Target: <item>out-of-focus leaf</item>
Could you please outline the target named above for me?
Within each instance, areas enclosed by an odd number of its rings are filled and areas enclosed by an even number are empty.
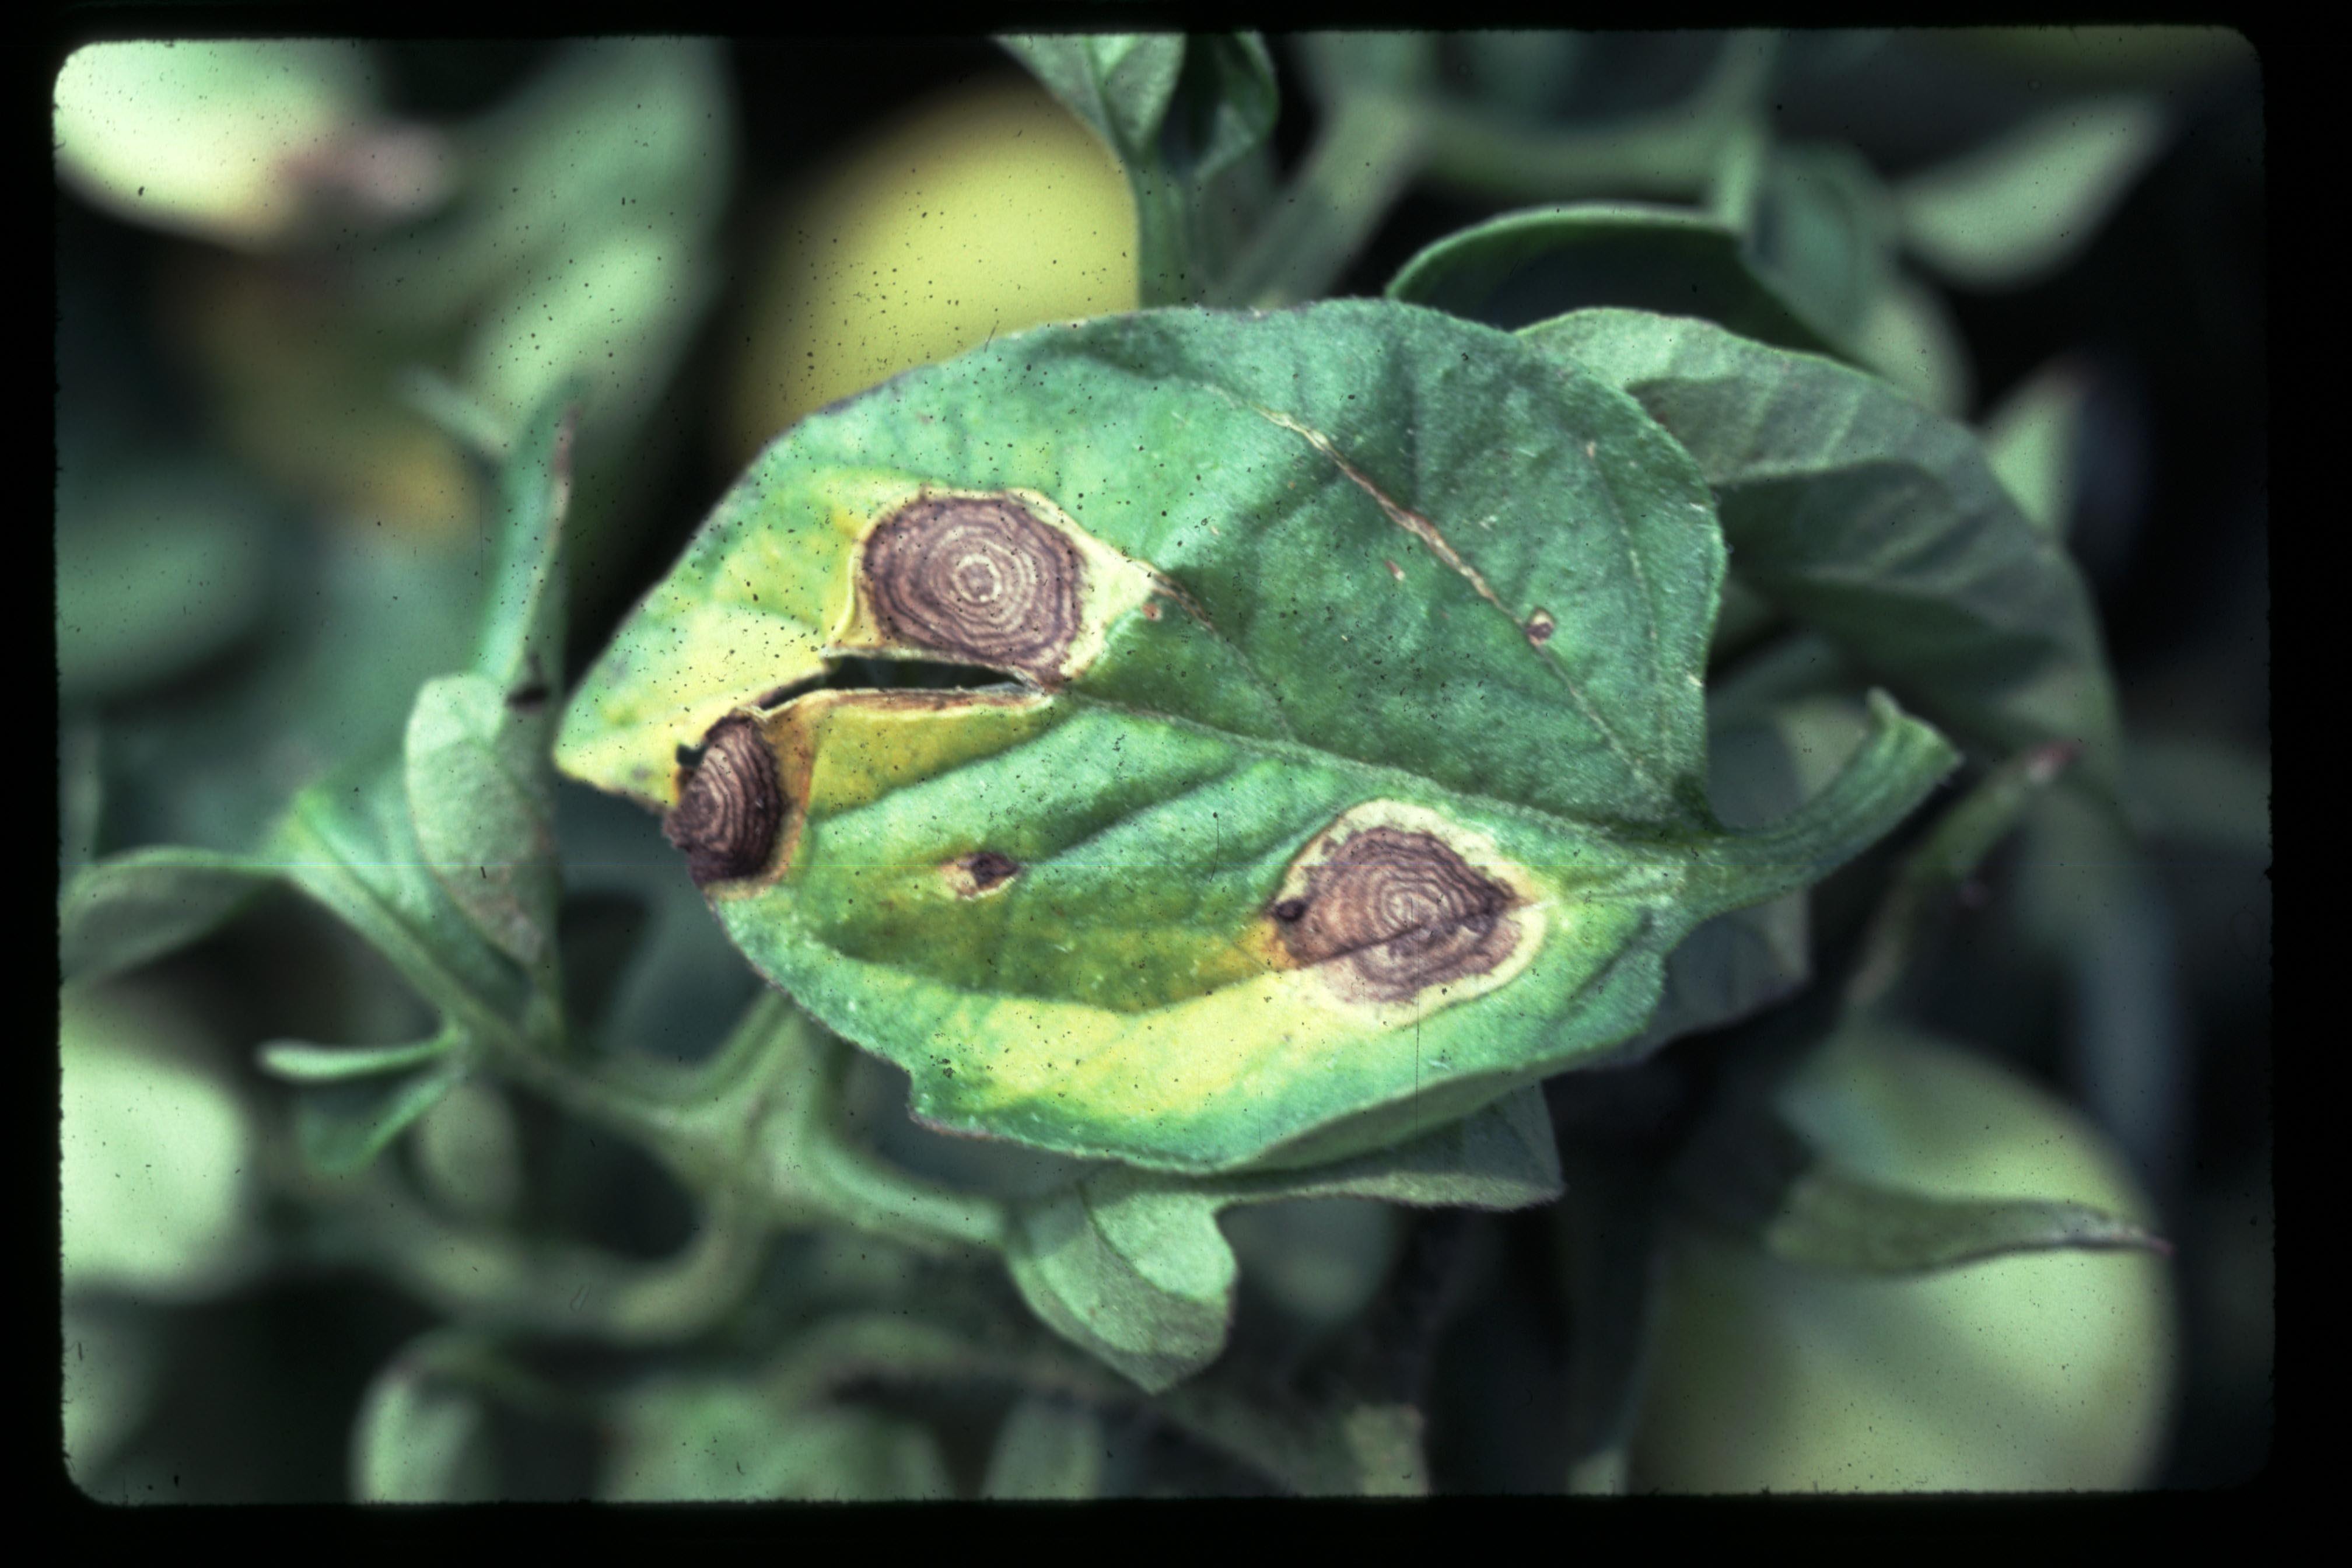
[[[264,860],[181,847],[161,847],[127,853],[89,866],[75,876],[60,895],[59,956],[61,969],[68,977],[91,981],[142,964],[205,936],[280,876],[280,868]]]
[[[1235,1255],[1244,1284],[1277,1306],[1303,1345],[1311,1345],[1348,1324],[1374,1301],[1395,1263],[1404,1239],[1405,1219],[1396,1206],[1362,1197],[1288,1199],[1225,1209],[1220,1224]]]
[[[353,1498],[363,1502],[478,1502],[498,1500],[499,1482],[486,1394],[470,1380],[457,1375],[475,1346],[468,1336],[446,1334],[416,1342],[379,1372],[363,1394],[351,1437],[350,1483]]]
[[[1468,31],[1437,35],[1433,40],[1441,57],[1451,54],[1463,69],[1465,100],[1522,121],[1538,123],[1574,95],[1583,66],[1598,55],[1606,55],[1611,40],[1604,35],[1532,29],[1528,31]]]
[[[1779,40],[1771,33],[1578,36],[1572,50],[1525,35],[1347,32],[1301,35],[1297,42],[1308,87],[1334,115],[1351,98],[1389,103],[1421,122],[1423,171],[1432,181],[1495,203],[1553,202],[1591,197],[1697,198],[1741,125],[1752,116],[1769,82]],[[1447,57],[1470,52],[1474,77],[1497,83],[1496,58],[1516,51],[1515,85],[1505,96],[1463,90]]]
[[[1145,305],[1192,301],[1211,284],[1223,259],[1213,254],[1202,205],[1217,177],[1263,144],[1272,131],[1277,108],[1273,64],[1263,42],[1253,33],[1177,35],[1083,34],[1013,36],[1001,40],[1062,102],[1088,122],[1119,157],[1131,184],[1139,231],[1139,289]]]
[[[560,401],[540,411],[507,468],[509,500],[477,658],[483,670],[502,672],[428,684],[416,701],[405,765],[360,757],[299,794],[270,837],[267,856],[298,887],[368,940],[453,1028],[481,1041],[539,1035],[554,1026],[552,988],[536,970],[551,960],[555,891],[551,831],[546,821],[551,782],[545,750],[560,672],[554,662],[562,626],[556,550],[566,484],[567,417]],[[341,1109],[320,1123],[331,1160],[371,1156],[412,1113],[391,1084],[374,1083],[324,1095],[320,1104]],[[517,869],[492,883],[486,862],[495,856]],[[517,965],[515,947],[537,957],[531,976]]]
[[[110,1289],[163,1300],[201,1300],[234,1286],[261,1261],[257,1173],[261,1135],[256,1116],[219,1056],[220,1044],[189,1015],[185,996],[131,983],[101,987],[72,986],[60,993],[58,1202],[63,1272],[68,1289]]]
[[[709,39],[589,39],[572,44],[524,89],[455,135],[463,176],[451,208],[432,224],[384,240],[360,260],[359,285],[370,316],[415,330],[451,323],[520,276],[549,280],[567,274],[569,259],[611,233],[700,236],[723,206],[732,172],[730,97],[720,51]],[[604,373],[605,365],[583,353],[557,369],[514,413],[531,407],[565,374]]]
[[[450,1023],[486,1037],[511,1030],[522,1015],[527,988],[523,973],[488,942],[429,869],[409,813],[405,791],[397,772],[387,770],[352,784],[341,774],[301,793],[273,838],[273,849],[292,882],[364,937]]]
[[[269,1041],[259,1049],[258,1061],[264,1070],[283,1080],[299,1083],[328,1083],[400,1072],[426,1064],[463,1046],[463,1033],[446,1026],[432,1037],[407,1044],[384,1047],[327,1047],[289,1040]]]
[[[1942,1199],[1878,1186],[1816,1164],[1791,1185],[1763,1237],[1768,1252],[1789,1262],[1873,1273],[1910,1273],[1953,1267],[2006,1255],[2061,1248],[2136,1248],[2169,1254],[2170,1247],[2140,1226],[2084,1205],[2058,1201],[1974,1201]]]
[[[143,1424],[157,1403],[168,1363],[170,1316],[152,1309],[94,1295],[65,1298],[60,1311],[64,1456],[68,1475],[86,1494],[89,1494],[110,1461]]]
[[[1948,310],[1937,295],[1903,276],[1895,264],[1896,224],[1891,195],[1874,171],[1848,146],[1824,144],[1774,148],[1765,157],[1744,243],[1749,263],[1847,360],[1876,372],[1937,411],[1957,417],[1966,411],[1972,379],[1967,352]]]
[[[2129,95],[2074,102],[2031,121],[1988,146],[1906,180],[1896,194],[1904,237],[1912,251],[1947,278],[1974,289],[2020,288],[2055,269],[2089,243],[2134,182],[2165,148],[2171,121],[2160,105],[2147,96]]]
[[[1920,931],[1936,901],[1954,896],[1993,847],[2014,828],[2038,791],[2055,780],[2072,761],[2072,748],[2052,742],[2022,752],[1995,768],[1938,818],[1924,840],[1909,852],[1875,915],[1845,993],[1849,1005],[1873,1005],[1882,1001],[1916,954]]]
[[[1993,468],[2029,519],[2056,539],[2065,539],[2073,522],[2078,443],[2090,380],[2085,370],[2072,359],[2059,359],[2042,367],[2005,396],[1984,418],[1980,437]]]
[[[1752,1237],[1769,1256],[1792,1264],[1867,1274],[1901,1275],[1953,1268],[2011,1254],[2060,1249],[2137,1248],[2168,1255],[2170,1246],[2138,1224],[2081,1203],[2048,1198],[1953,1196],[1887,1185],[1845,1170],[1765,1106],[1728,1106],[1699,1135],[1678,1167],[1678,1189],[1712,1218]],[[1857,1031],[1830,1048],[1847,1054],[1869,1049]]]
[[[1531,1088],[1412,1143],[1314,1169],[1182,1180],[1117,1166],[1020,1209],[1006,1261],[1025,1299],[1049,1326],[1154,1393],[1191,1376],[1222,1352],[1233,1310],[1237,1263],[1216,1218],[1229,1205],[1307,1197],[1349,1196],[1428,1206],[1459,1205],[1503,1210],[1548,1202],[1559,1192],[1558,1157],[1540,1091]]]
[[[622,230],[607,233],[508,281],[484,305],[466,353],[465,384],[494,416],[519,420],[572,377],[581,377],[589,406],[607,432],[629,429],[649,407],[715,292],[716,280],[701,250],[709,240],[697,230]]]
[[[1738,229],[1695,210],[1589,203],[1505,214],[1436,240],[1407,262],[1386,287],[1387,298],[1427,305],[1507,330],[1517,330],[1573,311],[1603,306],[1702,317],[1746,337],[1791,349],[1834,354],[1833,342],[1749,264]]]
[[[982,1497],[992,1500],[1084,1500],[1101,1496],[1103,1461],[1107,1445],[1102,1421],[1092,1409],[1065,1401],[1033,1395],[1017,1400],[997,1433],[982,1488]]]
[[[323,1176],[342,1176],[363,1169],[463,1079],[467,1069],[463,1060],[431,1060],[406,1070],[310,1082],[299,1092],[294,1119],[297,1144],[306,1161]]]
[[[104,756],[108,802],[106,842],[174,842],[241,851],[260,840],[297,791],[347,757],[396,751],[419,683],[448,669],[474,637],[483,588],[479,544],[425,541],[371,527],[364,537],[342,531],[298,543],[314,596],[273,606],[268,660],[246,678],[125,703],[110,710]]]
[[[1875,379],[1832,363],[1744,341],[1708,322],[1596,310],[1542,324],[1523,336],[1631,393],[1696,456],[1714,489],[1738,574],[1795,616],[1829,635],[1862,665],[1982,754],[2000,758],[2026,745],[2061,740],[2080,744],[2090,783],[2112,795],[2118,777],[2116,705],[2091,596],[2076,565],[2017,509],[1969,431],[1899,396]]]
[[[1974,395],[1975,375],[1965,342],[1950,310],[1939,293],[1897,273],[1886,280],[1855,330],[1853,345],[1854,357],[1931,410],[1954,419],[1966,416]]]
[[[2267,758],[2251,751],[2189,735],[2155,734],[2134,739],[2126,749],[2132,797],[2147,815],[2149,831],[2162,838],[2223,845],[2267,857],[2272,847],[2271,811],[2272,775]]]
[[[417,838],[444,889],[496,946],[535,973],[552,963],[559,883],[552,821],[553,774],[550,753],[562,675],[562,537],[570,489],[572,427],[569,392],[560,392],[523,433],[501,477],[505,512],[499,524],[499,553],[474,671],[426,682],[412,709],[404,746],[404,782]]]
[[[1886,194],[1874,171],[1851,148],[1825,144],[1775,147],[1766,161],[1746,246],[1751,265],[1832,343],[1853,344],[1893,274],[1894,224]]]
[[[203,466],[161,464],[107,479],[61,485],[57,532],[57,650],[59,700],[66,705],[104,700],[141,687],[161,685],[233,645],[250,630],[265,606],[269,579],[267,500],[249,487]]]
[[[430,1108],[417,1124],[413,1147],[417,1175],[426,1191],[446,1210],[477,1226],[501,1227],[514,1221],[522,1195],[524,1176],[518,1121],[505,1095],[494,1082],[478,1076],[460,1079]]]
[[[479,523],[478,477],[461,446],[402,401],[399,389],[416,363],[441,362],[455,347],[452,338],[420,334],[366,319],[348,293],[324,284],[315,265],[198,252],[165,269],[156,282],[163,342],[184,362],[203,394],[207,423],[242,465],[343,531],[363,535],[363,547],[382,548],[386,532],[451,546]],[[479,565],[469,536],[462,544],[468,567]]]
[[[936,1439],[915,1423],[845,1404],[786,1405],[758,1387],[732,1382],[669,1378],[642,1385],[621,1400],[607,1418],[618,1430],[603,1465],[597,1495],[606,1501],[826,1501],[931,1500],[953,1496],[953,1488]]]
[[[121,219],[257,249],[278,243],[298,232],[320,190],[368,130],[378,89],[377,72],[362,40],[183,39],[166,41],[128,40],[87,43],[68,57],[56,81],[53,128],[59,176],[86,198]],[[430,184],[430,166],[414,171],[383,169],[394,202],[421,176]]]

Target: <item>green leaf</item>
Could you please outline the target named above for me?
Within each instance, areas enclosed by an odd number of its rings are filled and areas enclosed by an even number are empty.
[[[388,768],[353,783],[348,775],[321,782],[299,795],[274,837],[276,855],[291,882],[369,942],[451,1024],[486,1040],[509,1033],[523,1016],[529,993],[522,972],[487,941],[427,867],[398,771]]]
[[[999,40],[1060,100],[1104,139],[1125,167],[1134,195],[1139,228],[1139,297],[1150,305],[1199,299],[1220,268],[1204,205],[1216,179],[1266,142],[1278,107],[1272,61],[1261,38],[1247,33],[1232,35],[1115,34],[1012,36]]]
[[[1016,1217],[1006,1262],[1025,1299],[1047,1325],[1151,1392],[1160,1392],[1199,1371],[1222,1352],[1232,1318],[1238,1266],[1216,1218],[1228,1206],[1305,1198],[1354,1197],[1432,1206],[1452,1205],[1506,1210],[1549,1202],[1560,1192],[1559,1166],[1540,1090],[1529,1087],[1485,1110],[1407,1144],[1313,1169],[1181,1179],[1118,1166],[1024,1206]]]
[[[1346,300],[1274,316],[1159,311],[1039,330],[914,373],[804,422],[761,457],[615,637],[566,711],[556,756],[574,776],[659,806],[738,947],[827,1026],[908,1070],[919,1118],[1058,1152],[1195,1172],[1360,1152],[1450,1121],[1633,1035],[1654,1005],[1664,958],[1698,921],[1804,887],[1899,820],[1950,762],[1942,741],[1882,701],[1874,737],[1834,786],[1769,829],[1727,832],[1706,805],[1702,673],[1723,558],[1703,477],[1632,400],[1507,335],[1408,306]],[[848,655],[986,666],[1011,679],[992,689],[880,690],[796,688]]]
[[[553,773],[550,758],[562,644],[562,523],[569,500],[575,386],[566,386],[538,411],[502,471],[499,556],[488,594],[475,669],[425,683],[412,710],[404,746],[404,777],[414,825],[435,879],[495,946],[535,972],[551,963],[559,880],[552,822]]]
[[[297,1144],[306,1161],[321,1174],[339,1177],[363,1169],[464,1079],[467,1067],[462,1059],[436,1060],[402,1071],[311,1082],[299,1094],[294,1113]]]
[[[289,1040],[270,1041],[259,1048],[258,1058],[262,1069],[285,1081],[301,1083],[328,1083],[404,1071],[431,1062],[462,1046],[465,1037],[461,1031],[446,1026],[430,1038],[407,1044],[384,1047],[327,1047]]]
[[[1667,50],[1654,34],[1578,35],[1572,56],[1563,60],[1557,36],[1330,32],[1298,36],[1296,41],[1308,87],[1336,115],[1350,98],[1384,101],[1418,121],[1424,132],[1424,166],[1431,180],[1490,205],[1591,197],[1696,198],[1717,172],[1727,147],[1756,115],[1769,84],[1779,38],[1769,32],[1679,37]],[[1450,68],[1445,56],[1477,44],[1488,61],[1508,57],[1520,82],[1504,93],[1459,90],[1461,76],[1503,85],[1474,59]],[[1551,113],[1533,115],[1526,100],[1544,85]],[[1594,112],[1593,98],[1607,99],[1615,112]],[[1695,81],[1688,67],[1710,56]],[[1575,69],[1565,81],[1559,73],[1572,60]]]
[[[1872,369],[1932,408],[1957,417],[1967,409],[1971,377],[1966,349],[1940,297],[1901,276],[1896,262],[1896,226],[1891,196],[1872,167],[1848,147],[1830,144],[1776,147],[1765,160],[1743,245],[1751,266],[1837,349],[1839,357]]]
[[[1100,34],[1012,36],[1000,40],[1053,94],[1087,122],[1116,152],[1148,151],[1168,112],[1183,63],[1186,40],[1181,35]]]
[[[991,1500],[1085,1500],[1100,1496],[1106,1437],[1100,1418],[1089,1408],[1062,1400],[1031,1394],[1019,1400],[1006,1416],[992,1446],[981,1495]]]
[[[1034,1311],[1052,1329],[1152,1393],[1169,1388],[1206,1365],[1222,1352],[1230,1321],[1237,1266],[1217,1226],[1213,1198],[1181,1187],[1114,1182],[1091,1182],[1045,1201],[1025,1205],[1015,1224],[1007,1252],[1007,1268]]]
[[[452,1376],[442,1363],[451,1338],[435,1335],[406,1350],[376,1376],[363,1395],[352,1435],[351,1486],[353,1498],[363,1502],[479,1502],[498,1500],[499,1484],[488,1404],[482,1392]]]
[[[1851,342],[1893,270],[1893,224],[1885,193],[1867,163],[1849,147],[1829,145],[1776,147],[1767,161],[1747,248],[1753,266],[1832,342]]]
[[[2171,119],[2151,96],[2130,94],[2072,103],[2035,118],[1992,143],[1908,179],[1896,194],[1903,234],[1912,250],[1950,280],[1977,289],[2020,288],[2057,269],[2097,236],[2105,220],[2168,143]]]
[[[263,860],[184,847],[164,847],[131,851],[84,868],[68,883],[59,897],[59,963],[66,977],[94,980],[150,962],[206,935],[280,876],[279,868]]]
[[[2116,700],[2090,595],[2076,565],[2017,509],[1970,433],[1854,370],[1745,341],[1708,322],[1594,310],[1531,328],[1527,341],[1631,393],[1694,454],[1713,487],[1740,577],[1799,620],[1828,635],[1872,675],[1989,760],[2050,740],[2079,743],[2092,784],[2111,793],[2116,783],[2118,732]]]
[[[2031,749],[1993,770],[1938,819],[1926,838],[1908,855],[1875,915],[1845,994],[1850,1005],[1874,1005],[1887,995],[1916,955],[1922,927],[1934,905],[1956,895],[1988,853],[2015,827],[2037,792],[2057,778],[2072,760],[2072,749],[2059,742]]]
[[[638,236],[701,232],[724,210],[730,178],[730,93],[721,49],[711,39],[596,39],[577,41],[516,93],[458,132],[457,145],[467,177],[448,211],[371,248],[356,273],[371,314],[403,326],[436,330],[457,322],[502,291],[544,286],[567,277],[597,242],[633,229]],[[596,374],[603,391],[624,396],[645,389],[604,380],[611,374],[598,341],[593,357],[585,351],[542,364],[543,345],[533,353],[527,383],[511,383],[517,416],[536,405],[567,371]],[[498,310],[482,325],[505,337]],[[588,351],[592,340],[575,339],[562,346]]]
[[[57,1194],[62,1277],[66,1292],[118,1292],[151,1302],[203,1300],[236,1289],[268,1260],[259,1165],[266,1138],[259,1115],[188,992],[151,978],[103,985],[72,984],[58,993]]]
[[[2076,457],[2090,379],[2083,367],[2069,358],[2044,366],[2014,390],[1984,420],[1980,437],[1992,468],[2027,517],[2054,539],[2065,539],[2073,521]]]
[[[404,761],[405,786],[416,836],[431,873],[451,900],[499,950],[534,969],[551,955],[558,879],[543,760],[533,776],[519,773],[501,754],[510,715],[509,696],[485,677],[468,674],[436,679],[420,690],[408,727]]]
[[[249,482],[210,465],[150,461],[58,487],[56,625],[58,694],[61,704],[113,700],[130,691],[161,686],[236,644],[267,608],[270,584],[269,497]]]
[[[1767,1106],[1747,1105],[1717,1117],[1695,1143],[1679,1173],[1680,1188],[1715,1219],[1755,1238],[1766,1252],[1788,1263],[1868,1274],[1896,1275],[1930,1271],[2022,1252],[2129,1247],[2169,1254],[2170,1245],[2139,1225],[2071,1201],[1930,1195],[1874,1183],[1826,1159]]]
[[[495,684],[510,705],[510,764],[544,764],[544,750],[552,730],[553,701],[563,679],[562,661],[566,623],[564,596],[564,526],[570,504],[582,383],[576,378],[553,385],[523,423],[498,479],[497,558],[487,596],[473,671]]]
[[[1786,816],[1830,784],[1860,745],[1870,727],[1859,705],[1814,694],[1791,696],[1773,691],[1774,670],[1751,668],[1751,671],[1710,691],[1709,790],[1717,814],[1731,827],[1753,827]],[[1638,1059],[1673,1038],[1736,1022],[1794,994],[1811,975],[1808,896],[1801,892],[1715,917],[1697,927],[1668,958],[1659,1005],[1643,1032],[1611,1054],[1616,1058]]]
[[[67,58],[55,81],[53,135],[60,181],[116,218],[252,250],[268,250],[295,238],[311,216],[314,184],[327,184],[336,153],[358,139],[373,121],[380,89],[379,68],[355,39],[179,39],[85,42]]]
[[[2137,1225],[2071,1201],[1945,1200],[1878,1186],[1817,1164],[1792,1184],[1763,1238],[1768,1252],[1788,1262],[1876,1274],[1918,1273],[2016,1253],[2061,1249],[2130,1247],[2168,1253],[2169,1245]]]
[[[1582,203],[1509,213],[1451,234],[1423,248],[1401,268],[1385,289],[1391,300],[1424,304],[1496,327],[1517,330],[1589,308],[1611,307],[1702,317],[1741,335],[1787,348],[1829,354],[1839,353],[1832,339],[1784,294],[1778,279],[1758,273],[1738,226],[1692,210],[1624,204]]]

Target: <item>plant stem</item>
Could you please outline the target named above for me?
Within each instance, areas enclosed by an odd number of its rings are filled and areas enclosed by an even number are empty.
[[[1304,163],[1245,251],[1207,298],[1211,305],[1278,309],[1324,293],[1345,269],[1424,163],[1427,120],[1419,106],[1404,99],[1355,92],[1338,99]]]

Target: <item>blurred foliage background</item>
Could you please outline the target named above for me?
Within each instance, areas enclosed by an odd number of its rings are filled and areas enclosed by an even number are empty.
[[[56,518],[59,872],[151,842],[244,848],[297,788],[344,757],[396,742],[414,689],[470,637],[484,585],[487,505],[466,441],[494,449],[563,376],[589,378],[574,500],[570,668],[580,669],[757,447],[797,416],[890,374],[1028,324],[1134,306],[1130,210],[1110,154],[986,38],[358,43],[58,51]],[[1916,998],[1919,1019],[2061,1090],[2117,1140],[2176,1244],[2185,1319],[2180,1403],[2161,1484],[2226,1485],[2260,1468],[2271,1440],[2272,1331],[2263,114],[2259,61],[2226,31],[2066,30],[1276,37],[1281,110],[1269,153],[1232,178],[1235,301],[1378,292],[1425,245],[1513,206],[1607,196],[1761,211],[1757,262],[1811,322],[1927,399],[1986,427],[2028,507],[2063,529],[2094,581],[2120,679],[2148,858],[2118,858],[2055,796],[1991,862]],[[282,1091],[251,1064],[257,1041],[413,1039],[424,1016],[372,952],[288,898],[269,900],[195,949],[60,1003],[67,1116],[154,1157],[135,1184],[68,1140],[63,1163],[65,1435],[78,1477],[108,1498],[230,1500],[347,1496],[353,1422],[389,1401],[430,1399],[431,1309],[354,1265],[349,1240],[305,1213],[258,1152]],[[756,987],[646,818],[570,784],[560,804],[572,984],[602,990],[606,1031],[690,1059],[709,1051]],[[692,1216],[665,1176],[516,1091],[483,1089],[440,1105],[401,1156],[445,1207],[651,1259],[682,1244]],[[1230,1226],[1249,1281],[1312,1329],[1359,1309],[1397,1240],[1378,1212],[1341,1208],[1306,1226],[1263,1210]],[[1524,1281],[1486,1279],[1485,1364],[1456,1372],[1463,1398],[1547,1375]],[[508,1494],[573,1495],[588,1438],[515,1400]],[[1648,305],[1642,278],[1517,280],[1529,321],[1571,302]],[[1472,1485],[1516,1486],[1507,1455],[1439,1451]],[[897,1152],[945,1167],[960,1151],[919,1138]],[[862,1102],[886,1125],[896,1112],[879,1068]],[[1760,124],[1785,156],[1742,152]]]

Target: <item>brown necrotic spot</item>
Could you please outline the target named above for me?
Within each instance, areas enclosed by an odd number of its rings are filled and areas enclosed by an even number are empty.
[[[674,808],[666,816],[664,830],[670,842],[687,854],[690,875],[698,885],[752,876],[766,868],[783,821],[785,804],[774,756],[756,722],[740,716],[723,720],[706,735]]]
[[[1509,889],[1478,872],[1450,847],[1432,834],[1375,826],[1350,836],[1308,873],[1305,898],[1286,900],[1271,910],[1291,959],[1302,965],[1332,963],[1334,977],[1369,1002],[1408,1001],[1429,986],[1491,972],[1508,956],[1517,937]]]
[[[1021,863],[996,850],[981,850],[950,862],[943,868],[953,889],[959,896],[969,898],[990,891],[1011,879],[1022,870]]]
[[[1549,641],[1555,632],[1557,624],[1554,617],[1547,611],[1538,608],[1525,623],[1525,633],[1529,642],[1538,647]]]
[[[1079,635],[1083,568],[1078,552],[1066,535],[1005,497],[931,497],[913,502],[876,527],[864,548],[864,574],[870,605],[881,630],[895,640],[951,655],[956,658],[1052,679]]]

